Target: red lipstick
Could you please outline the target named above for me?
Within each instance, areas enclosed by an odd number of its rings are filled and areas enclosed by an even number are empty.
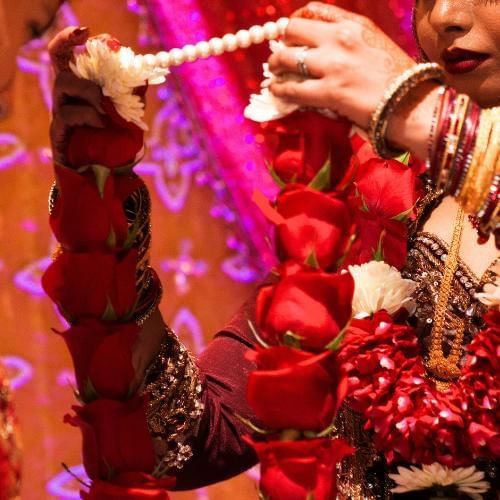
[[[481,53],[459,48],[454,48],[450,49],[446,49],[441,56],[445,66],[446,71],[451,74],[463,74],[471,72],[478,68],[483,62],[489,58],[488,54]]]

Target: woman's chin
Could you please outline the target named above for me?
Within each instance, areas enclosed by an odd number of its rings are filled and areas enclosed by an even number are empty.
[[[500,77],[497,75],[481,77],[479,74],[475,75],[472,73],[459,75],[447,74],[447,83],[456,89],[459,93],[464,93],[470,96],[472,100],[478,104],[483,108],[495,107],[500,105]]]

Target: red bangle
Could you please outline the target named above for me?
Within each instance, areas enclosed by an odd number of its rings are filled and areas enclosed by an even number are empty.
[[[457,196],[463,183],[469,166],[472,159],[472,155],[475,142],[481,109],[478,105],[471,103],[466,120],[463,133],[460,140],[461,144],[455,163],[450,174],[450,181],[448,191],[452,196]]]
[[[438,128],[439,132],[437,136],[436,147],[434,156],[431,162],[431,178],[436,185],[440,174],[439,167],[442,161],[446,146],[446,139],[451,122],[450,116],[456,102],[457,93],[453,88],[449,88],[447,93],[445,95],[444,102],[439,120]]]

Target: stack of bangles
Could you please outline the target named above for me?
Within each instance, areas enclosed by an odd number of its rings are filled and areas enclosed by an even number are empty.
[[[482,241],[486,241],[491,233],[500,230],[498,195],[500,179],[500,107],[482,109],[465,94],[459,94],[453,89],[444,85],[439,88],[437,102],[434,110],[429,139],[427,166],[435,186],[445,194],[453,196],[458,200],[465,212],[476,216],[478,220],[478,232]],[[403,152],[391,150],[386,143],[385,135],[388,120],[397,107],[410,92],[422,82],[430,80],[444,81],[444,73],[441,67],[434,63],[417,64],[405,72],[390,86],[372,116],[369,132],[370,140],[374,149],[381,157],[388,158],[398,156]]]

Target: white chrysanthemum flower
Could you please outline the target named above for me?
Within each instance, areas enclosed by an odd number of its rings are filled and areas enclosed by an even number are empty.
[[[75,62],[70,65],[73,72],[81,78],[88,79],[99,85],[102,89],[103,94],[111,99],[117,111],[124,119],[137,125],[143,130],[147,130],[147,126],[142,119],[144,115],[144,104],[139,96],[133,94],[134,89],[147,84],[159,84],[164,82],[169,70],[147,64],[144,57],[136,54],[129,47],[121,47],[117,50],[112,50],[104,40],[95,38],[87,41],[85,52],[76,56]]]
[[[484,304],[491,308],[500,308],[500,262],[497,262],[495,266],[491,270],[496,276],[495,283],[489,283],[485,285],[482,292],[476,294],[475,297]]]
[[[500,286],[495,284],[489,284],[485,285],[482,292],[476,294],[475,297],[480,301],[487,306],[491,308],[498,308],[500,305]]]
[[[402,467],[397,467],[398,474],[388,474],[394,480],[397,485],[392,491],[394,493],[404,493],[436,487],[454,487],[460,492],[466,494],[471,498],[475,500],[482,500],[482,493],[486,493],[489,489],[490,485],[488,481],[484,481],[484,473],[477,470],[475,466],[464,468],[451,469],[438,463],[434,463],[430,465],[423,465],[421,469],[412,465],[410,468]]]
[[[384,262],[376,261],[372,261],[361,265],[348,266],[349,271],[353,277],[355,284],[355,289],[353,299],[353,316],[358,319],[367,317],[380,310],[385,309],[389,314],[393,314],[402,307],[406,308],[411,315],[415,309],[415,304],[412,295],[417,285],[414,281],[402,278],[400,272],[395,268]]]
[[[299,109],[298,105],[287,102],[273,95],[268,88],[270,84],[274,79],[275,75],[269,71],[269,67],[267,63],[263,64],[264,73],[264,80],[261,85],[262,89],[260,94],[252,94],[250,98],[250,104],[245,108],[244,113],[245,117],[256,122],[264,122],[279,119],[290,114]],[[270,43],[270,48],[273,53],[280,51],[285,47],[284,42],[273,40]],[[298,74],[290,73],[281,77],[285,80],[303,81],[305,79]]]

